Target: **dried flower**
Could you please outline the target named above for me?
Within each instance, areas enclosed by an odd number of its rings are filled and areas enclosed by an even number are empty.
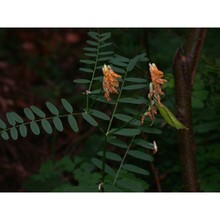
[[[158,148],[156,142],[157,141],[153,141],[154,151],[153,149],[153,154],[156,154],[158,152]]]
[[[158,103],[160,104],[160,95],[164,95],[164,93],[162,91],[161,86],[163,86],[165,81],[166,82],[168,81],[165,79],[163,79],[164,75],[162,71],[158,70],[157,66],[153,63],[151,64],[149,64],[149,68],[151,76],[153,87],[153,92]]]
[[[121,78],[121,76],[115,73],[109,65],[108,66],[104,64],[104,67],[102,69],[104,75],[103,82],[103,88],[105,93],[104,96],[107,100],[108,101],[112,100],[111,99],[110,95],[111,93],[118,94],[117,87],[118,89],[119,83],[117,79],[117,78]]]

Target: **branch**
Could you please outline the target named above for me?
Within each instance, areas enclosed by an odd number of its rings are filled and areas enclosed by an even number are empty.
[[[206,29],[192,29],[189,36],[188,40],[182,53],[180,49],[178,49],[174,59],[174,63],[173,65],[174,71],[174,75],[176,91],[176,100],[177,118],[190,130],[182,129],[178,130],[179,136],[179,150],[184,182],[184,187],[186,191],[199,191],[199,184],[196,166],[196,161],[195,142],[193,133],[191,108],[191,104],[192,86],[196,71],[198,63],[205,37],[206,33]]]

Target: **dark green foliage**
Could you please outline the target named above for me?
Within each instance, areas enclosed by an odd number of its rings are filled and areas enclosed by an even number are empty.
[[[63,123],[61,119],[63,117],[67,117],[70,126],[73,130],[74,132],[78,132],[78,125],[76,120],[74,116],[73,115],[73,109],[71,104],[65,99],[61,99],[61,102],[64,108],[68,113],[67,115],[59,115],[59,111],[57,107],[53,104],[50,102],[46,102],[46,105],[48,109],[53,115],[48,117],[47,116],[45,112],[39,108],[35,106],[30,106],[30,108],[24,108],[24,113],[27,118],[30,121],[26,122],[25,123],[21,116],[14,112],[8,112],[6,115],[8,122],[11,127],[7,127],[5,123],[2,119],[0,119],[1,137],[6,140],[8,140],[11,135],[12,140],[17,140],[20,133],[21,137],[27,137],[27,126],[29,125],[30,128],[33,134],[38,135],[40,135],[41,131],[40,126],[42,126],[42,127],[46,133],[51,134],[52,134],[53,130],[51,123],[52,123],[57,130],[61,132],[64,130]],[[37,120],[36,117],[40,117]],[[7,132],[9,129],[9,133]]]

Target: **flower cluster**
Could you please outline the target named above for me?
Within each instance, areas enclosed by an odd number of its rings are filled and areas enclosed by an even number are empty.
[[[119,83],[117,79],[117,78],[121,78],[121,76],[115,73],[109,65],[108,66],[104,64],[104,67],[102,69],[104,77],[103,79],[103,83],[104,97],[108,100],[106,101],[111,101],[110,93],[118,94],[117,87],[118,89]]]
[[[151,64],[150,62],[149,67],[152,82],[150,83],[149,88],[148,98],[150,102],[150,105],[148,109],[144,114],[141,119],[142,124],[143,124],[146,117],[149,116],[153,124],[154,120],[154,115],[157,114],[157,108],[155,104],[156,101],[158,105],[161,105],[161,100],[160,95],[164,95],[161,88],[167,80],[162,78],[165,76],[164,75],[162,71],[158,70],[157,66],[153,63]]]
[[[149,64],[149,68],[151,76],[153,87],[152,91],[150,91],[150,96],[155,98],[160,105],[160,99],[161,101],[160,95],[164,95],[164,93],[162,91],[161,86],[163,86],[165,81],[166,82],[168,81],[165,79],[163,79],[164,75],[162,71],[158,70],[157,66],[153,63],[151,64]],[[153,95],[152,93],[153,91]]]

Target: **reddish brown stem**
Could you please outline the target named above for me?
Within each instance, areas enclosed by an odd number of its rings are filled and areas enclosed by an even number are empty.
[[[176,92],[176,104],[177,116],[180,121],[190,129],[188,130],[183,129],[178,131],[179,135],[179,147],[180,159],[182,167],[184,185],[185,191],[199,191],[199,184],[197,171],[196,166],[196,157],[195,144],[193,132],[191,113],[191,104],[192,86],[196,71],[199,59],[206,34],[206,29],[192,29],[189,36],[188,40],[183,50],[178,49],[174,61],[174,73]]]

